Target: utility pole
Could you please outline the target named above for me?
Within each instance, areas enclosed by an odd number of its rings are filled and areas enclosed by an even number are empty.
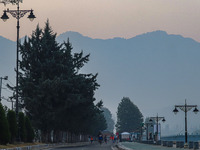
[[[0,77],[0,103],[2,99],[1,96],[2,83],[2,80],[8,80],[8,76],[4,76],[6,77]]]

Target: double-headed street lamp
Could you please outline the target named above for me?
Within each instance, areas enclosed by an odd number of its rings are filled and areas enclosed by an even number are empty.
[[[17,10],[8,10],[10,9],[4,10],[4,12],[1,18],[4,22],[5,21],[9,18],[7,14],[8,13],[12,15],[13,17],[17,19],[17,45],[16,60],[16,115],[18,115],[18,100],[19,96],[18,95],[19,91],[18,84],[19,66],[18,61],[19,63],[19,31],[20,27],[19,22],[20,18],[24,17],[25,14],[29,12],[30,12],[29,16],[28,17],[32,22],[34,18],[36,18],[34,14],[33,15],[33,11],[32,9],[30,10],[20,10],[19,7],[20,0],[16,0]],[[8,0],[11,1],[12,3],[12,0]]]
[[[158,142],[158,124],[161,119],[163,123],[164,122],[166,121],[164,117],[160,117],[159,118],[158,113],[156,117],[150,117],[149,122],[153,122],[153,119],[156,123],[156,142]]]
[[[179,112],[177,108],[178,108],[184,112],[185,112],[185,143],[184,147],[187,148],[188,147],[187,140],[187,112],[191,110],[193,108],[194,108],[193,112],[196,114],[197,114],[199,110],[197,109],[197,105],[187,105],[186,100],[185,98],[185,105],[175,105],[175,109],[173,110],[174,114],[177,114]]]
[[[6,77],[0,77],[0,103],[2,98],[1,95],[2,84],[2,80],[8,80],[8,76],[4,76]]]

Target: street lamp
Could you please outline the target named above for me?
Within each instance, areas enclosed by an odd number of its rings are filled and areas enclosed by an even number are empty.
[[[6,77],[0,77],[0,103],[2,98],[1,95],[2,84],[2,80],[8,80],[8,76],[4,76]]]
[[[158,142],[158,124],[161,119],[163,123],[164,122],[166,121],[164,117],[160,117],[159,118],[158,113],[156,117],[150,117],[149,122],[153,122],[153,119],[156,123],[156,142]]]
[[[185,112],[185,143],[184,147],[187,148],[188,147],[187,140],[187,112],[191,110],[193,108],[194,108],[193,112],[196,114],[200,111],[197,109],[197,105],[187,105],[186,100],[185,98],[185,105],[175,105],[175,109],[173,110],[174,114],[177,114],[179,112],[177,108],[178,108],[184,112]]]
[[[18,97],[19,90],[18,85],[19,67],[19,63],[18,65],[19,59],[19,31],[20,27],[19,22],[20,18],[24,17],[25,14],[29,12],[30,12],[30,15],[28,17],[32,22],[34,18],[36,18],[34,14],[33,15],[33,11],[32,9],[30,10],[20,10],[19,7],[20,0],[14,0],[17,2],[15,2],[17,6],[17,10],[8,10],[10,9],[4,10],[4,12],[1,18],[4,22],[5,21],[9,18],[7,14],[8,13],[12,15],[13,17],[17,19],[17,45],[16,60],[16,114],[18,117],[18,98],[19,96]],[[8,0],[12,3],[13,0]]]

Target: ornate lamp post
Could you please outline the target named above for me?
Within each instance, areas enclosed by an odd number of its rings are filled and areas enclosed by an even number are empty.
[[[187,140],[187,112],[191,110],[193,108],[194,108],[193,112],[196,114],[197,114],[199,110],[197,109],[197,105],[187,105],[186,100],[185,98],[185,105],[175,105],[175,109],[173,110],[174,114],[177,114],[179,112],[177,108],[178,108],[184,112],[185,112],[185,143],[184,147],[187,148],[188,147]]]
[[[2,98],[1,95],[2,84],[2,80],[8,80],[8,76],[4,76],[6,77],[0,77],[0,103]]]
[[[1,18],[4,22],[5,21],[9,18],[7,14],[8,13],[12,15],[13,17],[17,19],[17,44],[16,61],[16,114],[18,117],[18,96],[19,98],[18,94],[19,92],[18,85],[18,77],[19,63],[18,65],[19,59],[19,31],[20,27],[19,22],[20,18],[24,17],[25,14],[29,12],[30,12],[29,16],[28,17],[32,22],[34,18],[36,18],[34,14],[33,15],[33,11],[32,9],[30,10],[20,10],[19,7],[20,0],[2,0],[5,2],[10,3],[8,2],[12,3],[16,3],[17,7],[17,10],[8,10],[10,9],[4,10],[4,12]]]
[[[160,117],[159,118],[158,113],[156,117],[150,117],[149,122],[153,122],[153,119],[156,123],[156,144],[158,141],[158,124],[161,119],[162,119],[162,122],[165,122],[166,121],[164,117]]]

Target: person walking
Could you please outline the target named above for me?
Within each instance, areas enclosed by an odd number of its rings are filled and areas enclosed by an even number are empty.
[[[107,136],[105,134],[104,139],[104,141],[107,145]]]
[[[90,139],[92,145],[94,139],[93,139],[92,135]]]
[[[103,140],[103,136],[101,135],[99,135],[99,142],[101,146]]]

